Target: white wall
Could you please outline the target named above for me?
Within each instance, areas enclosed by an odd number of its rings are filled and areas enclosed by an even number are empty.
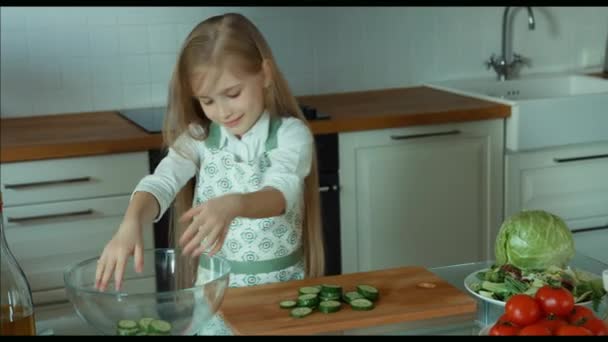
[[[307,7],[301,8],[243,7],[174,7],[30,8],[2,7],[0,11],[1,91],[0,113],[3,117],[104,110],[165,104],[168,82],[179,45],[196,23],[209,16],[227,11],[238,11],[250,17],[266,36],[284,73],[296,95],[418,85],[425,82],[466,77],[494,77],[493,72],[486,70],[483,63],[493,53],[500,54],[502,7],[363,7]],[[608,29],[608,7],[535,7],[536,31],[528,31],[526,10],[514,10],[514,51],[532,59],[533,65],[522,73],[565,70],[596,66],[602,63]]]

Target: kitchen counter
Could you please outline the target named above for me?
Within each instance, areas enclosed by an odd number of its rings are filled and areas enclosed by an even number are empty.
[[[477,299],[477,309],[475,315],[455,315],[437,319],[423,320],[383,325],[379,324],[372,327],[335,332],[335,334],[354,335],[477,335],[485,327],[491,324],[504,313],[504,308]],[[94,334],[94,330],[77,316],[69,304],[65,304],[36,311],[37,327],[39,334],[72,335],[87,335]],[[473,272],[489,267],[493,262],[489,260],[479,262],[453,265],[449,265],[428,269],[433,273],[464,293],[468,293],[464,286],[464,279]],[[600,275],[603,269],[608,269],[608,265],[577,252],[570,264],[573,268],[582,269]],[[608,313],[608,299],[602,301],[598,311],[600,315]],[[230,292],[226,292],[228,297]]]
[[[506,105],[459,95],[427,87],[415,87],[329,94],[298,97],[299,103],[314,107],[318,111],[329,115],[331,119],[310,121],[310,125],[314,134],[346,132],[456,122],[504,118],[510,116],[510,107]],[[140,151],[159,148],[162,144],[162,134],[150,134],[122,117],[115,111],[78,113],[18,118],[7,118],[0,120],[1,138],[0,163],[36,160]]]

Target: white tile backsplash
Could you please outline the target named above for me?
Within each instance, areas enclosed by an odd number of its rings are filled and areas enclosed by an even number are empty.
[[[121,58],[122,76],[122,81],[124,85],[141,84],[147,83],[150,81],[149,66],[149,55],[134,55],[132,56],[124,56]]]
[[[119,56],[109,56],[105,57],[90,57],[92,75],[93,87],[99,87],[112,86],[116,87],[122,84],[121,59]]]
[[[177,56],[176,54],[152,54],[149,61],[150,63],[150,82],[155,83],[163,83],[168,85],[176,62]]]
[[[89,29],[89,37],[90,53],[91,57],[102,56],[114,56],[119,54],[119,27],[115,26],[94,26]]]
[[[0,44],[1,62],[8,68],[22,64],[21,61],[28,58],[29,54],[28,49],[26,32],[25,29],[4,34],[0,34]],[[4,68],[2,72],[7,71]]]
[[[66,57],[59,60],[61,69],[61,76],[62,88],[66,89],[91,88],[92,80],[92,76],[89,59],[84,57]]]
[[[44,92],[51,91],[60,90],[62,86],[61,81],[61,59],[58,57],[39,55],[30,55],[28,68],[30,69],[30,73],[31,80],[30,87],[39,94]]]
[[[3,117],[114,109],[165,104],[170,76],[183,41],[197,23],[207,17],[230,11],[243,13],[255,22],[266,37],[284,74],[297,95],[418,85],[436,80],[470,77],[494,77],[493,71],[486,69],[483,63],[494,53],[501,54],[502,7],[161,7],[1,7],[0,12],[0,39],[2,78],[0,109]],[[523,69],[522,73],[553,71],[601,65],[603,58],[608,27],[608,7],[534,7],[536,30],[528,31],[526,9],[512,10],[513,50],[532,59],[532,66]]]
[[[147,25],[147,38],[150,53],[177,53],[178,45],[176,37],[176,24],[163,24],[159,25]]]
[[[25,30],[26,26],[26,13],[23,8],[13,7],[2,7],[0,10],[0,30],[3,32],[14,30]]]
[[[148,33],[146,25],[139,25],[135,26],[131,25],[132,26],[124,26],[120,27],[119,33],[120,37],[119,43],[119,47],[121,55],[125,55],[144,54],[148,53]]]
[[[121,86],[111,85],[100,87],[96,87],[92,88],[92,106],[91,110],[96,111],[116,110],[120,109],[124,107],[123,100],[123,90]]]
[[[124,108],[133,108],[149,106],[150,105],[151,85],[149,84],[144,84],[140,85],[125,85],[123,88],[123,102]]]

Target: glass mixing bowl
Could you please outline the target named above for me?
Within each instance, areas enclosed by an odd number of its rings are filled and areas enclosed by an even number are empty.
[[[64,279],[67,295],[79,316],[103,335],[150,335],[154,334],[177,335],[187,335],[196,333],[197,329],[214,315],[222,303],[225,291],[229,283],[230,266],[227,260],[217,256],[200,255],[199,259],[181,255],[181,249],[146,249],[143,254],[144,262],[144,270],[140,273],[135,272],[133,266],[134,258],[130,257],[125,267],[122,285],[119,291],[113,290],[113,276],[105,292],[100,292],[94,286],[98,256],[67,267],[64,272]]]

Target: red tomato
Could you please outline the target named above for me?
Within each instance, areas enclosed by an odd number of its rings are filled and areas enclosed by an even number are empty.
[[[505,309],[505,313],[508,320],[520,326],[525,326],[537,322],[541,317],[541,308],[535,299],[531,296],[524,294],[518,294],[513,296],[506,302]]]
[[[496,322],[492,327],[489,332],[490,337],[491,336],[513,336],[517,335],[520,329],[520,328],[508,322]]]
[[[573,309],[570,313],[567,319],[569,323],[574,324],[580,322],[582,318],[595,318],[595,316],[592,310],[584,306],[580,305],[575,305]]]
[[[529,325],[523,328],[519,331],[518,335],[525,336],[551,336],[552,332],[547,327],[540,323],[534,323],[536,324]]]
[[[568,322],[563,319],[558,317],[554,315],[549,315],[546,317],[541,319],[541,320],[537,323],[543,325],[548,328],[551,332],[553,334],[557,329],[558,328],[564,325],[568,325]]]
[[[585,328],[580,326],[568,325],[564,325],[566,326],[562,326],[556,330],[555,335],[558,336],[592,336],[592,332]]]
[[[554,287],[549,285],[545,285],[536,292],[535,296],[545,314],[554,314],[561,317],[567,316],[574,307],[574,297],[568,290],[562,287]]]
[[[591,318],[589,319],[584,319],[580,326],[585,328],[592,332],[594,336],[607,336],[608,334],[608,325],[598,318]]]
[[[514,323],[510,321],[509,320],[506,314],[502,314],[496,322],[497,323],[507,323],[512,325],[516,327],[520,327]]]

